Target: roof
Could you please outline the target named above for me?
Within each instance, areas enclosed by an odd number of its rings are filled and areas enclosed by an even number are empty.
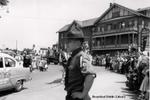
[[[74,22],[80,25],[80,27],[83,27],[81,28],[90,26],[94,25],[94,24],[97,19],[98,18],[92,18],[92,19],[81,21],[75,20],[70,24],[66,25],[59,30],[58,32],[63,32],[68,30],[70,28],[68,27],[72,27],[71,26]]]
[[[116,3],[112,3],[114,4],[110,4],[112,5],[99,17],[86,20],[81,21],[75,20],[70,24],[66,25],[59,30],[58,32],[64,32],[68,30],[69,30],[69,29],[74,22],[78,24],[78,26],[79,24],[81,28],[91,26],[95,24],[103,18],[114,6],[117,6],[121,8],[125,9],[130,12],[138,16],[141,16],[149,18],[149,17],[146,16],[140,13],[136,10],[133,10],[123,6]],[[146,8],[143,9],[150,9],[150,7]]]
[[[13,51],[11,50],[3,50],[2,52],[6,54],[10,54],[15,55],[17,54]]]
[[[86,27],[94,25],[95,21],[99,18],[93,18],[91,19],[82,21],[82,27]]]
[[[40,48],[40,50],[48,50],[48,48]]]
[[[116,3],[114,3],[112,4],[111,5],[98,19],[94,22],[96,23],[102,19],[114,6],[118,6],[120,8],[125,9],[130,12],[138,16],[141,16],[148,17],[140,13],[135,10],[125,7]]]
[[[0,53],[0,57],[7,57],[13,59],[15,58],[5,53]]]
[[[69,28],[70,24],[64,26],[57,32],[63,32],[67,30]]]
[[[146,7],[144,8],[140,8],[136,11],[139,11],[150,10],[150,7]]]

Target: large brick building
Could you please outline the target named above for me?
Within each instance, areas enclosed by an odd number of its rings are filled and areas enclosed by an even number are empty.
[[[85,41],[87,41],[89,45],[91,51],[92,49],[92,29],[94,24],[97,19],[98,18],[95,18],[91,19],[83,21],[79,21],[75,20],[70,24],[66,25],[58,31],[59,35],[58,33],[59,37],[58,35],[59,39],[58,37],[59,44],[58,42],[59,46],[58,47],[62,49],[66,49],[66,38],[65,38],[69,31],[73,31],[71,30],[78,31],[82,31],[85,37]]]
[[[66,42],[65,44],[65,40],[63,37],[71,30],[82,30],[86,38],[86,41],[88,41],[90,48],[90,50],[94,53],[99,54],[112,53],[118,51],[127,51],[131,46],[138,50],[145,48],[148,49],[149,45],[150,24],[150,8],[149,8],[134,10],[128,8],[115,3],[111,4],[110,5],[110,6],[100,17],[92,19],[81,21],[73,21],[72,23],[65,26],[58,31],[59,35],[59,47],[64,48],[65,48]],[[145,47],[140,47],[143,46]]]

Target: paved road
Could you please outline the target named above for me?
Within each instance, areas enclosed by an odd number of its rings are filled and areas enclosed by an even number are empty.
[[[48,70],[47,72],[43,72],[35,71],[31,74],[32,78],[33,79],[29,82],[25,83],[24,88],[21,92],[15,93],[12,91],[3,91],[6,93],[0,93],[2,94],[0,98],[0,100],[64,100],[66,93],[64,90],[64,86],[60,82],[61,75],[61,71],[62,67],[57,65],[50,65]],[[90,92],[90,96],[92,97],[92,100],[134,100],[134,97],[135,95],[131,93],[133,92],[128,91],[125,85],[125,81],[126,79],[124,75],[118,74],[105,69],[103,68],[105,67],[95,67],[94,70],[95,70],[97,74],[97,78],[95,80],[92,88]]]
[[[92,98],[92,100],[135,100],[136,95],[135,94],[134,92],[128,90],[128,89],[125,84],[126,79],[125,75],[120,74],[116,73],[113,72],[108,70],[103,67],[99,68],[100,67],[96,67],[95,70],[97,74],[97,77],[94,82],[92,89],[91,88],[90,94]]]
[[[32,75],[31,73],[32,80],[24,84],[24,89],[20,92],[15,93],[12,91],[3,91],[6,93],[1,93],[2,97],[0,97],[0,100],[61,100],[56,97],[59,96],[57,97],[64,96],[65,96],[65,93],[63,89],[63,84],[60,83],[61,73],[62,73],[61,71],[62,67],[61,66],[51,65],[50,65],[48,69],[48,71],[44,72],[40,72],[37,70],[33,71]],[[58,92],[55,92],[56,91]],[[49,98],[51,99],[48,99]]]

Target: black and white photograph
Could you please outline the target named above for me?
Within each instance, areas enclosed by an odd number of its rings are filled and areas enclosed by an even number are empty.
[[[0,0],[0,100],[149,100],[150,89],[149,80],[150,44],[150,0]]]

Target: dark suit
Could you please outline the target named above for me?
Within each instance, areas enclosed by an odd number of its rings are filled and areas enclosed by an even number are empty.
[[[84,54],[80,47],[79,49],[78,47],[78,49],[77,49],[74,51],[73,52],[71,56],[68,61],[66,72],[65,83],[65,89],[67,92],[66,100],[84,100],[82,99],[76,99],[72,98],[71,94],[75,92],[82,92],[84,88],[84,84],[85,78],[87,75],[91,74],[95,76],[97,75],[92,71],[90,67],[93,67],[91,66],[82,66],[81,64],[81,57],[83,58],[83,62],[82,63],[88,63],[90,62],[90,58]]]

